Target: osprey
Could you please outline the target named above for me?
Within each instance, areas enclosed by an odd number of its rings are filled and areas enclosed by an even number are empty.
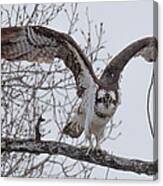
[[[98,89],[96,92],[95,102],[94,107],[93,115],[91,123],[89,126],[91,128],[88,128],[90,134],[93,134],[87,136],[88,141],[89,139],[90,149],[93,149],[92,139],[92,135],[94,135],[96,140],[96,144],[95,148],[96,150],[101,149],[100,146],[100,142],[104,135],[106,125],[110,120],[114,114],[120,102],[119,101],[119,94],[117,90],[113,91],[114,90],[108,91],[107,91],[103,89]],[[73,116],[63,130],[63,133],[68,135],[72,137],[72,138],[76,138],[80,136],[84,130],[85,128],[85,123],[83,112],[83,111],[80,104],[79,107],[74,110]]]
[[[33,62],[46,63],[52,63],[55,57],[62,59],[67,67],[70,69],[74,76],[76,83],[77,95],[81,98],[81,102],[75,111],[73,116],[69,122],[63,129],[63,133],[73,137],[79,137],[84,130],[85,135],[90,144],[90,148],[93,148],[92,139],[92,135],[94,135],[96,139],[96,148],[100,148],[100,141],[102,138],[107,124],[114,114],[119,104],[119,78],[122,71],[128,62],[132,57],[140,55],[147,61],[155,61],[157,56],[157,40],[153,37],[147,37],[134,42],[127,47],[114,57],[106,67],[100,79],[97,79],[90,62],[74,39],[67,34],[63,33],[41,26],[24,26],[20,27],[10,27],[1,29],[1,57],[9,61],[18,61],[25,60]]]

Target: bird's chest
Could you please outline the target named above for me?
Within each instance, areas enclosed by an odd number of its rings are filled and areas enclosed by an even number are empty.
[[[101,127],[107,123],[109,122],[110,118],[110,116],[108,116],[102,117],[98,115],[95,113],[93,117],[93,119],[92,124],[100,127],[101,125]]]
[[[101,103],[99,104],[97,105],[99,106],[95,106],[95,110],[92,123],[91,129],[92,133],[96,134],[104,130],[105,127],[108,122],[109,122],[115,111],[115,106],[112,104],[111,104],[107,107]]]
[[[117,107],[117,103],[116,100],[114,100],[104,96],[104,97],[97,99],[96,102],[94,109],[94,114],[92,123],[92,127],[91,129],[94,134],[96,134],[98,130],[99,131],[103,131],[106,125],[112,117],[115,112]]]
[[[99,117],[104,119],[106,117],[112,117],[112,116],[114,113],[116,109],[116,105],[115,105],[112,103],[98,103],[95,107],[95,114]]]

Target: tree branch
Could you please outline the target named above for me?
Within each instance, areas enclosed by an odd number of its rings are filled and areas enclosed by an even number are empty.
[[[66,156],[73,159],[81,161],[85,161],[91,163],[102,166],[119,170],[128,171],[130,171],[139,174],[144,174],[152,176],[153,175],[157,175],[158,169],[158,161],[153,162],[134,159],[129,159],[109,154],[105,151],[94,151],[87,154],[87,148],[78,148],[68,144],[59,142],[51,141],[41,141],[37,142],[34,140],[16,140],[4,138],[2,138],[1,145],[1,152],[25,152],[37,154],[44,154],[57,155],[55,154]]]

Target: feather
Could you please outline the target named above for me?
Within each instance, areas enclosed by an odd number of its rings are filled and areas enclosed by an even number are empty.
[[[83,111],[84,125],[82,128],[85,128],[85,133],[88,134],[90,130],[93,116],[95,100],[96,82],[98,85],[98,80],[95,75],[91,64],[78,45],[69,35],[49,29],[44,27],[38,26],[25,26],[23,27],[14,27],[2,28],[2,58],[11,61],[16,60],[18,61],[25,60],[33,62],[46,63],[51,63],[54,61],[54,57],[57,57],[63,60],[65,64],[72,72],[74,76],[76,82],[77,88],[77,94],[82,100],[82,104],[81,106]]]

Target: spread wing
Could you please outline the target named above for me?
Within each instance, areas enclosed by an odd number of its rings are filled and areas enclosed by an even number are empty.
[[[132,43],[121,51],[121,52],[114,57],[106,67],[100,79],[100,80],[105,88],[111,90],[117,90],[119,85],[119,78],[121,73],[125,67],[132,58],[132,57],[136,57],[140,55],[142,57],[148,62],[151,62],[156,61],[157,57],[158,50],[158,46],[157,39],[154,37],[147,37],[136,41]]]
[[[85,115],[85,129],[88,133],[93,115],[96,87],[96,83],[99,83],[94,73],[91,65],[87,58],[81,50],[77,44],[69,35],[47,28],[39,26],[25,26],[23,27],[14,27],[2,28],[1,33],[1,45],[2,43],[1,51],[1,56],[7,60],[11,61],[16,60],[18,61],[25,60],[33,62],[46,63],[52,63],[55,57],[62,59],[67,67],[71,70],[74,76],[76,82],[77,88],[77,92],[78,96],[82,98],[82,108]]]

